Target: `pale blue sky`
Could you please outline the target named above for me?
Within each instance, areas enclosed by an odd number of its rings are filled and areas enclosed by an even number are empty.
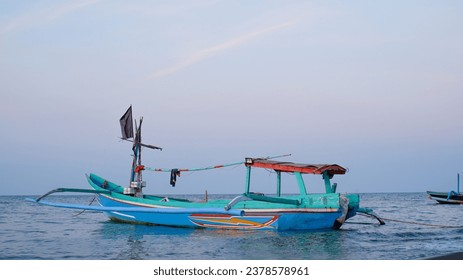
[[[446,191],[456,188],[456,174],[463,171],[463,1],[97,1],[24,1],[2,0],[0,4],[0,144],[0,194],[40,194],[57,187],[87,187],[84,174],[92,172],[120,184],[128,183],[131,154],[130,144],[119,141],[120,131],[118,121],[129,105],[133,105],[134,117],[144,116],[144,142],[163,147],[163,151],[143,151],[144,164],[154,168],[189,168],[240,161],[247,156],[267,156],[292,153],[288,161],[316,163],[337,163],[350,169],[348,174],[335,177],[340,192],[423,192],[429,189]],[[239,168],[183,174],[175,188],[169,187],[169,175],[145,172],[144,179],[148,181],[147,193],[218,193],[241,193],[244,187],[245,169]],[[256,177],[256,190],[268,192],[264,187],[273,176],[265,173]]]

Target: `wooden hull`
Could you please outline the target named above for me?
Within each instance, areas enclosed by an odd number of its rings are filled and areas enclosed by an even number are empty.
[[[429,196],[429,198],[434,200],[442,204],[463,204],[463,194],[454,192],[453,191],[449,192],[442,192],[426,191]]]
[[[205,202],[194,202],[163,197],[146,195],[142,197],[131,196],[122,194],[118,186],[95,175],[91,174],[88,178],[89,183],[96,191],[111,190],[111,193],[98,193],[98,202],[105,209],[115,209],[119,211],[103,211],[112,220],[122,222],[179,227],[221,229],[258,230],[313,230],[336,229],[343,225],[344,221],[354,216],[359,206],[358,195],[322,194],[314,194],[303,196],[285,197],[289,199],[300,199],[301,205],[295,205],[263,201],[248,200],[237,202],[229,210],[225,210],[230,203],[230,200],[217,200]]]

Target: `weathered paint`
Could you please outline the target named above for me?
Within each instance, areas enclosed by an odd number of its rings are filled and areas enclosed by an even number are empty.
[[[300,172],[294,172],[294,174],[296,178],[298,184],[299,190],[301,195],[307,195],[307,193],[304,181]]]
[[[332,186],[331,187],[330,176],[327,171],[323,172],[323,174],[322,174],[325,186],[325,192],[328,193],[334,193],[334,190]]]
[[[326,171],[331,175],[340,174],[346,174],[346,169],[336,164],[304,164],[288,162],[282,162],[274,161],[263,159],[249,159],[249,161],[245,162],[245,165],[255,167],[282,171],[285,172],[299,172],[305,174],[321,174]]]
[[[250,188],[251,172],[251,167],[248,166],[246,172],[246,178],[245,189],[245,193],[249,193],[250,192]]]

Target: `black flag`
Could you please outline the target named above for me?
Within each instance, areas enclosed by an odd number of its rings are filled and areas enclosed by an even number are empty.
[[[133,129],[132,110],[132,106],[130,106],[124,115],[120,118],[120,122],[122,134],[122,139],[127,140],[125,139],[132,138],[133,138]]]

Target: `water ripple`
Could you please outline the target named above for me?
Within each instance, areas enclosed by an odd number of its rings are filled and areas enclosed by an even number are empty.
[[[463,250],[463,207],[458,206],[439,205],[427,199],[425,193],[404,193],[400,194],[361,194],[361,202],[363,206],[370,207],[381,216],[397,221],[387,221],[386,226],[379,226],[375,220],[360,216],[354,217],[338,231],[289,232],[213,230],[199,230],[114,223],[108,220],[104,214],[92,212],[85,212],[78,216],[74,216],[79,211],[38,206],[24,201],[24,197],[4,196],[0,198],[0,222],[2,229],[0,236],[0,259],[24,260],[59,259],[65,260],[86,259],[91,260],[106,259],[110,260],[179,259],[231,259],[310,259],[314,260],[347,259],[375,259],[379,260],[404,259],[421,259]],[[69,200],[73,203],[88,204],[90,196],[58,196],[57,200]],[[461,226],[462,228],[448,228],[424,225],[426,224]]]

